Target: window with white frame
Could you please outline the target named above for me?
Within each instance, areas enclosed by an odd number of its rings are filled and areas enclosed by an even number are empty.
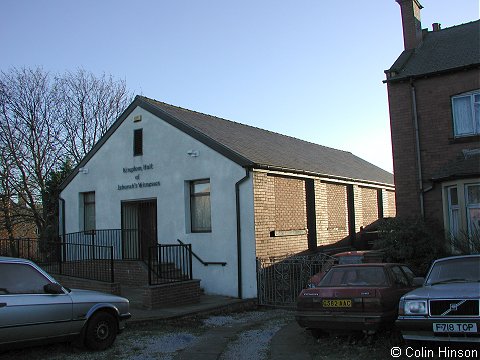
[[[449,235],[455,238],[462,238],[466,235],[471,238],[477,238],[480,234],[480,183],[472,183],[465,181],[460,181],[457,183],[446,187],[445,190],[448,219],[446,225]]]
[[[447,188],[448,209],[449,221],[449,232],[452,237],[457,237],[459,234],[460,215],[459,213],[458,192],[456,186],[452,186]]]
[[[211,212],[210,189],[210,179],[204,180],[190,181],[190,200],[191,232],[211,232]]]
[[[466,187],[466,200],[467,214],[468,232],[471,237],[480,235],[480,184],[467,184]]]
[[[454,136],[457,137],[480,135],[480,90],[476,90],[471,92],[452,97],[452,109],[454,125]]]

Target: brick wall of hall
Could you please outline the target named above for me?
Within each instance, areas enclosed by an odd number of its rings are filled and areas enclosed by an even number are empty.
[[[396,196],[394,191],[390,190],[382,189],[383,207],[383,216],[386,217],[395,217],[396,215],[396,207],[395,203],[396,201],[395,196]]]
[[[256,256],[260,258],[266,258],[297,253],[306,250],[308,246],[307,233],[305,184],[304,180],[277,176],[272,176],[265,173],[254,172],[254,204],[255,220]],[[281,234],[290,231],[303,232],[302,234],[290,235],[283,235]]]
[[[305,180],[300,178],[283,177],[262,172],[254,172],[254,197],[255,231],[257,257],[264,258],[287,255],[301,252],[308,249],[308,237]],[[339,183],[325,182],[315,178],[314,182],[315,204],[315,216],[317,239],[317,246],[333,244],[349,236],[348,205],[348,185]],[[364,227],[378,220],[379,210],[379,193],[378,188],[355,185],[353,187],[353,192],[355,211],[355,232],[360,231],[360,226]],[[381,195],[384,217],[390,217],[395,216],[395,192],[391,190],[381,189]]]
[[[339,184],[327,183],[316,180],[315,185],[316,222],[317,238],[317,244],[318,246],[331,244],[348,236],[348,218],[347,195],[347,189],[346,185]]]

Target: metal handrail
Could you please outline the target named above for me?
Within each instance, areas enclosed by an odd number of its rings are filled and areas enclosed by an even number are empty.
[[[191,249],[192,248],[188,249],[191,253],[201,264],[205,266],[212,265],[218,265],[225,266],[228,264],[225,262],[206,262],[202,260],[199,256],[195,254]],[[185,245],[181,240],[177,239],[177,240],[180,244]]]
[[[192,272],[192,257],[190,249],[192,245],[188,244],[179,245],[173,244],[164,245],[159,244],[149,247],[148,256],[148,261],[147,265],[149,270],[148,277],[149,286],[167,283],[181,282],[188,281],[193,279]]]

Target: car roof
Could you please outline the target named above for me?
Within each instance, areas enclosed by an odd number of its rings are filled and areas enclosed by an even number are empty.
[[[396,265],[401,266],[407,266],[406,264],[400,263],[361,263],[357,264],[349,264],[335,265],[331,268],[335,268],[362,267],[370,267],[374,266],[379,267],[388,267]]]
[[[351,251],[347,251],[334,254],[332,256],[336,257],[345,256],[358,256],[372,253],[373,254],[381,254],[381,252],[376,250],[355,250]]]
[[[461,259],[476,258],[480,257],[480,254],[474,254],[470,255],[461,255],[446,257],[438,259],[437,259],[433,262],[449,261],[447,260]]]
[[[9,257],[4,256],[0,256],[0,261],[29,261],[29,260],[21,258]]]
[[[33,264],[33,262],[27,259],[21,258],[10,257],[0,256],[0,262],[7,263],[18,263],[29,264]]]

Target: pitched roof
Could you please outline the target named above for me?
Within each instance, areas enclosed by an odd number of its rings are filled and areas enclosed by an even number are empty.
[[[389,70],[386,70],[387,76],[386,82],[390,82],[403,79],[456,70],[463,68],[475,67],[480,65],[480,20],[443,29],[442,30],[426,32],[420,45],[414,49],[404,50]]]
[[[137,106],[141,107],[235,162],[245,167],[278,170],[314,175],[346,180],[360,180],[364,182],[381,184],[393,186],[394,182],[392,174],[348,152],[319,145],[288,136],[247,125],[171,105],[142,96],[136,96],[132,103],[110,128],[61,185],[62,189],[66,187],[76,174],[101,147],[128,116]]]
[[[186,125],[195,131],[207,136],[214,143],[219,144],[226,150],[247,161],[244,165],[262,168],[273,168],[343,178],[362,180],[387,184],[393,184],[393,175],[386,171],[348,152],[319,145],[292,137],[193,111],[171,105],[144,97],[138,97],[144,101],[152,105],[163,113]],[[161,119],[163,114],[157,114]]]

